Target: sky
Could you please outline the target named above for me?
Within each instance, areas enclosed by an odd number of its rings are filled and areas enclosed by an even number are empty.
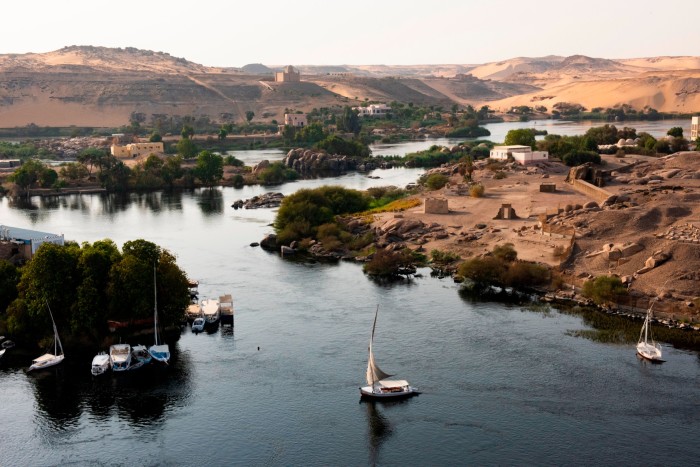
[[[270,65],[358,65],[479,64],[523,56],[530,57],[579,54],[600,58],[628,58],[670,55],[700,55],[700,0],[635,0],[587,0],[576,2],[564,0],[353,0],[349,1],[335,0],[204,0],[180,2],[156,0],[122,0],[115,2],[92,0],[43,0],[29,1],[5,0],[0,10],[4,20],[0,32],[0,54],[53,51],[71,45],[131,47],[162,52],[208,66],[238,67],[251,63]]]

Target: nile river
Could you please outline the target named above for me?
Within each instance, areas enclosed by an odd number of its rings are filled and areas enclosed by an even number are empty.
[[[200,282],[200,298],[232,293],[236,310],[235,327],[194,335],[186,327],[173,349],[173,363],[167,370],[92,378],[88,372],[92,355],[68,354],[62,367],[26,375],[29,357],[6,355],[0,364],[0,465],[485,465],[559,464],[614,465],[628,464],[698,465],[700,422],[700,359],[697,354],[664,346],[665,363],[653,366],[637,359],[633,346],[603,344],[568,335],[567,331],[589,328],[577,315],[537,312],[495,303],[475,303],[461,298],[453,281],[431,278],[427,270],[413,281],[388,285],[371,282],[354,263],[323,264],[290,261],[248,245],[270,231],[274,210],[232,210],[232,201],[266,191],[259,187],[206,189],[174,194],[88,195],[38,199],[19,204],[0,198],[0,223],[57,233],[79,242],[111,238],[120,246],[126,241],[142,237],[174,252],[181,267]],[[418,387],[423,394],[399,403],[360,403],[358,387],[363,381],[372,321],[377,304],[380,308],[374,350],[379,366]],[[278,187],[284,193],[329,182],[356,188],[388,184],[403,185],[416,179],[420,170],[396,169],[373,173],[383,178],[371,179],[355,174],[336,179],[299,182]]]

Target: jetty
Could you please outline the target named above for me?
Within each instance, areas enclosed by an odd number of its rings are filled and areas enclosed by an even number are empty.
[[[232,298],[232,294],[227,294],[219,297],[220,307],[220,317],[222,325],[229,325],[233,327],[234,323],[234,311]]]

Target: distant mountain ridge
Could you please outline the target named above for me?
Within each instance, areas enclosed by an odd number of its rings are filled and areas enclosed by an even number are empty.
[[[568,56],[522,57],[482,64],[404,65],[294,65],[302,74],[302,83],[274,83],[274,73],[285,65],[249,64],[241,68],[209,67],[164,53],[128,47],[69,46],[52,52],[0,55],[0,127],[22,126],[31,123],[46,126],[116,126],[125,124],[133,112],[161,118],[174,115],[205,115],[214,120],[243,120],[248,109],[260,117],[281,119],[285,109],[308,111],[313,108],[352,105],[360,101],[415,103],[448,107],[453,104],[478,106],[485,105],[504,111],[515,105],[542,105],[549,108],[558,102],[575,102],[590,108],[627,104],[639,109],[648,105],[661,111],[700,112],[700,57],[653,57],[610,60],[579,55]]]

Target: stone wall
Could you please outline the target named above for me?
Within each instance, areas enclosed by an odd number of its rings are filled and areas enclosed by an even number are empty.
[[[581,193],[591,198],[600,204],[601,204],[613,194],[602,188],[596,186],[590,183],[580,179],[575,179],[571,181],[574,188]]]
[[[424,213],[429,214],[449,214],[448,200],[444,198],[426,198],[424,205]]]

